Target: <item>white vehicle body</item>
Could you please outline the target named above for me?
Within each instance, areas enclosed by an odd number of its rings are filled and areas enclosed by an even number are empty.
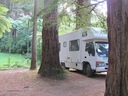
[[[106,72],[108,67],[108,41],[107,34],[105,34],[104,29],[98,28],[86,28],[84,29],[80,29],[70,33],[64,35],[59,37],[60,49],[60,61],[63,66],[67,68],[73,68],[78,70],[82,70],[87,76],[93,76],[91,75],[95,72]],[[102,49],[97,49],[100,47]],[[104,54],[103,52],[104,50]]]

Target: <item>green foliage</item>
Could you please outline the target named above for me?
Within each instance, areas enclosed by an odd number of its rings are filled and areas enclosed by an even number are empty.
[[[92,12],[93,10],[92,14],[93,12],[91,21],[92,23],[91,24],[93,25],[90,25],[94,27],[98,27],[102,28],[107,29],[107,20],[106,22],[107,14],[107,9],[106,0],[101,0],[103,1],[94,1],[93,4],[93,8]]]
[[[9,33],[11,26],[11,24],[9,18],[8,20],[6,16],[5,16],[7,13],[8,9],[3,7],[0,3],[0,36],[2,36],[5,31],[8,31]]]
[[[0,15],[6,15],[8,10],[9,9],[5,8],[0,4]]]
[[[69,32],[72,32],[75,28],[75,24],[74,24],[71,19],[70,21],[67,17],[63,17],[63,21],[60,22],[59,27],[59,33],[60,35],[65,34]]]
[[[73,31],[80,28],[86,27],[90,25],[91,11],[90,13],[91,8],[89,7],[87,7],[90,2],[87,1],[87,0],[83,2],[82,6],[81,4],[80,6],[76,0],[61,0],[61,2],[59,6],[59,33],[61,34],[65,34],[65,33]]]
[[[93,13],[92,24],[93,27],[98,27],[102,28],[107,29],[107,23],[106,19],[107,21],[107,16],[101,12],[97,10],[97,12],[96,10],[94,15]]]
[[[10,48],[11,50],[11,52],[16,53],[16,52],[19,53],[23,54],[27,52],[29,48],[30,50],[31,46],[31,37],[30,37],[32,33],[32,27],[30,23],[29,25],[29,20],[32,18],[29,16],[24,16],[22,17],[21,17],[18,19],[14,21],[15,20],[11,20],[13,29],[12,30],[11,34],[9,33],[5,33],[3,37],[2,37],[0,41],[2,42],[0,42],[1,46],[0,47],[1,51],[9,52],[8,51]]]
[[[79,28],[84,27],[88,27],[88,26],[105,28],[105,29],[107,28],[106,19],[106,15],[101,11],[101,7],[99,9],[99,6],[106,6],[105,5],[103,1],[99,2],[101,1],[97,1],[97,2],[90,5],[88,5],[85,1],[84,4],[82,6],[78,4],[77,4],[76,0],[61,0],[61,3],[58,4],[60,4],[59,7],[59,32],[60,34],[64,34],[68,32],[70,32],[76,29],[75,26],[76,28],[76,23],[78,23],[81,27]],[[76,16],[77,11],[82,14],[79,14],[83,16],[82,17]],[[89,22],[90,20],[91,22],[91,23]],[[79,7],[78,9],[76,8]]]
[[[74,9],[74,2],[73,4],[74,1],[60,0],[58,7],[60,8],[58,8],[59,10],[59,25],[58,23],[59,27],[59,33],[60,35],[63,34],[70,32],[74,30],[76,26],[75,21],[76,23],[75,16],[75,15],[73,11]]]
[[[15,20],[11,19],[12,24],[12,28],[13,28],[11,33],[5,33],[1,39],[0,40],[0,51],[3,52],[8,52],[8,54],[10,49],[11,51],[11,53],[16,53],[25,54],[26,58],[31,58],[31,49],[32,45],[31,47],[32,37],[32,20],[30,16],[26,15],[24,16],[19,18]],[[41,52],[42,48],[41,45],[42,37],[41,32],[37,32],[38,36],[37,34],[37,60],[39,64],[41,60]],[[42,19],[38,19],[37,24],[39,25],[37,26],[39,31],[43,30],[42,29]],[[16,34],[13,33],[17,32],[16,33]]]

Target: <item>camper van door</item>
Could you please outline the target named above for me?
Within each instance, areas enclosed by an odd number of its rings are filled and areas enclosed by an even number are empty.
[[[85,61],[89,63],[92,69],[95,69],[95,64],[96,60],[95,55],[95,51],[94,42],[92,41],[86,41],[85,43],[84,41],[83,48],[83,56],[82,54],[83,61]]]

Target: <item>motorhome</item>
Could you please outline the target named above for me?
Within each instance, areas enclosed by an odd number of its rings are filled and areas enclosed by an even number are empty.
[[[91,76],[95,73],[100,72],[106,72],[108,68],[108,46],[109,48],[107,34],[105,29],[99,28],[93,28],[89,27],[91,28],[86,28],[77,30],[66,34],[61,36],[59,36],[60,50],[60,59],[61,65],[65,67],[66,68],[72,68],[74,69],[83,71],[83,73],[87,76]]]

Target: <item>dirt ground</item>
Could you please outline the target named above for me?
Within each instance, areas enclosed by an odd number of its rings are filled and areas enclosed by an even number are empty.
[[[104,96],[105,86],[105,82],[106,74],[99,74],[92,78],[87,77],[82,74],[83,73],[77,72],[70,72],[68,73],[68,77],[64,80],[52,80],[45,78],[39,78],[41,77],[37,75],[37,71],[31,71],[24,69],[16,70],[0,71],[0,96]]]

